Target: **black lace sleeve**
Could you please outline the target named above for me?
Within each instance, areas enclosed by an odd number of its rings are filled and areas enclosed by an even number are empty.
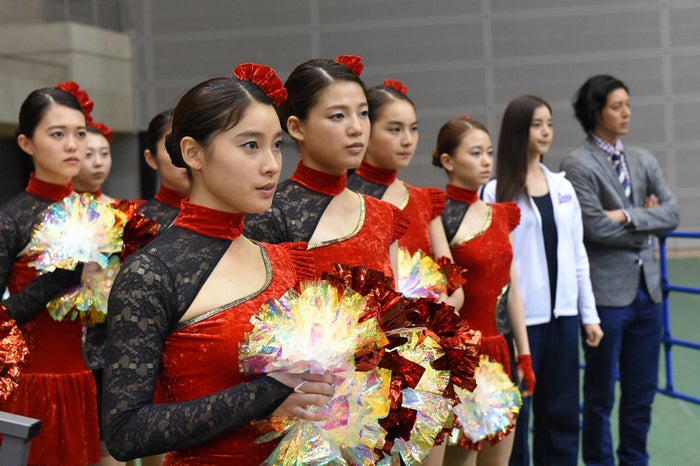
[[[306,242],[311,238],[322,215],[333,197],[310,190],[290,180],[286,180],[279,184],[271,209],[260,215],[246,215],[244,235],[248,238],[262,242],[277,244],[284,242]]]
[[[19,324],[25,323],[45,309],[48,302],[59,295],[65,290],[80,283],[80,279],[82,274],[83,265],[79,263],[75,270],[69,270],[57,269],[53,272],[44,274],[38,277],[30,283],[22,290],[9,296],[3,303],[7,310],[7,314]]]
[[[347,187],[352,190],[362,194],[366,194],[377,199],[381,199],[388,188],[388,186],[372,182],[360,176],[356,173],[348,176]]]
[[[253,419],[265,417],[275,410],[293,390],[271,378],[264,377],[200,398],[178,403],[154,404],[153,397],[160,368],[161,354],[167,337],[227,247],[228,241],[202,241],[181,228],[171,227],[145,249],[129,257],[116,278],[110,294],[107,325],[106,357],[103,392],[104,437],[109,450],[118,460],[126,460],[194,446],[241,427]]]
[[[0,286],[3,291],[7,286],[12,266],[20,252],[28,243],[40,212],[50,205],[51,201],[40,199],[23,191],[0,208]],[[7,315],[21,324],[26,322],[43,310],[48,302],[66,289],[79,284],[83,265],[79,265],[74,271],[57,269],[56,271],[39,276],[20,291],[15,293],[2,303],[7,309]]]
[[[442,222],[448,242],[453,240],[470,205],[448,198],[445,201],[445,208],[442,215]]]
[[[0,286],[3,291],[6,287],[13,262],[19,248],[18,244],[18,234],[16,224],[11,215],[3,211],[0,211]]]
[[[151,198],[144,203],[138,210],[146,217],[159,223],[161,232],[172,224],[179,212],[179,208],[173,207],[162,202],[155,198]]]
[[[271,208],[267,211],[261,214],[250,214],[246,215],[244,230],[244,235],[248,238],[258,241],[273,244],[278,244],[284,242],[290,242],[289,236],[286,231],[286,220],[282,209],[273,201]]]

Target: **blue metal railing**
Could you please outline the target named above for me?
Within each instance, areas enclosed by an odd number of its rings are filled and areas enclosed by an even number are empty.
[[[674,387],[674,381],[672,357],[672,348],[674,345],[697,350],[700,350],[700,343],[678,339],[673,337],[671,333],[669,295],[671,291],[700,295],[700,288],[676,285],[669,283],[666,250],[666,238],[670,237],[700,239],[700,232],[679,232],[675,231],[659,237],[661,275],[663,295],[663,310],[664,326],[662,342],[664,348],[666,379],[666,384],[665,388],[659,387],[658,392],[674,398],[685,400],[696,404],[700,404],[700,398],[696,397],[676,391]]]

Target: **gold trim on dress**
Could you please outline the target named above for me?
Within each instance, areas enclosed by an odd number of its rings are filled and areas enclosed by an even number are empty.
[[[403,211],[407,206],[409,202],[410,196],[410,191],[408,187],[402,180],[402,186],[404,187],[405,191],[404,197],[401,204],[399,208]]]
[[[354,193],[359,197],[360,203],[360,213],[358,222],[355,228],[352,232],[347,235],[337,238],[329,240],[319,242],[309,243],[307,246],[307,250],[309,250],[344,241],[355,236],[359,233],[363,226],[365,221],[366,211],[366,204],[363,195],[358,193]]]
[[[259,247],[264,262],[266,274],[266,278],[265,282],[261,288],[247,295],[237,299],[232,302],[219,306],[209,311],[203,313],[185,321],[179,322],[173,331],[173,333],[195,324],[203,321],[211,317],[245,302],[257,296],[269,287],[272,281],[273,272],[270,260],[267,251],[263,248],[261,244],[256,241],[251,240]]]
[[[483,235],[489,228],[491,226],[493,214],[493,210],[492,206],[487,204],[488,209],[487,218],[483,226],[480,230],[465,238],[458,241],[453,240],[453,241],[449,243],[449,247],[453,248],[472,240],[479,236]]]

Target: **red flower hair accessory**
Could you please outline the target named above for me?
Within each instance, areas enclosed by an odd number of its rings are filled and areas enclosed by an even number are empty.
[[[91,126],[98,130],[107,140],[111,145],[113,141],[113,131],[108,126],[104,124],[99,122],[89,121],[89,126]]]
[[[245,63],[237,66],[232,72],[233,76],[240,80],[249,81],[256,85],[278,106],[287,99],[287,91],[282,82],[275,72],[274,69],[268,66],[254,63]]]
[[[407,91],[407,87],[403,85],[400,81],[388,79],[385,79],[383,83],[384,86],[392,88],[397,91],[402,95],[406,95]]]
[[[73,81],[57,84],[54,88],[60,89],[71,94],[77,99],[80,104],[83,111],[88,122],[92,121],[91,113],[94,106],[94,102],[90,100],[88,94],[83,90],[81,90],[79,84]]]
[[[467,114],[466,114],[462,116],[461,115],[460,119],[465,121],[469,121],[470,120],[470,116]]]
[[[354,55],[341,55],[336,58],[335,62],[339,64],[343,65],[350,69],[352,73],[359,77],[361,74],[364,67],[361,57]]]

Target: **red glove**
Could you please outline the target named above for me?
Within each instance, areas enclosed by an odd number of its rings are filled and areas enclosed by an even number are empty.
[[[536,383],[536,378],[533,369],[532,363],[532,359],[530,354],[522,354],[518,356],[517,369],[523,375],[521,380],[524,387],[524,395],[533,395]]]

